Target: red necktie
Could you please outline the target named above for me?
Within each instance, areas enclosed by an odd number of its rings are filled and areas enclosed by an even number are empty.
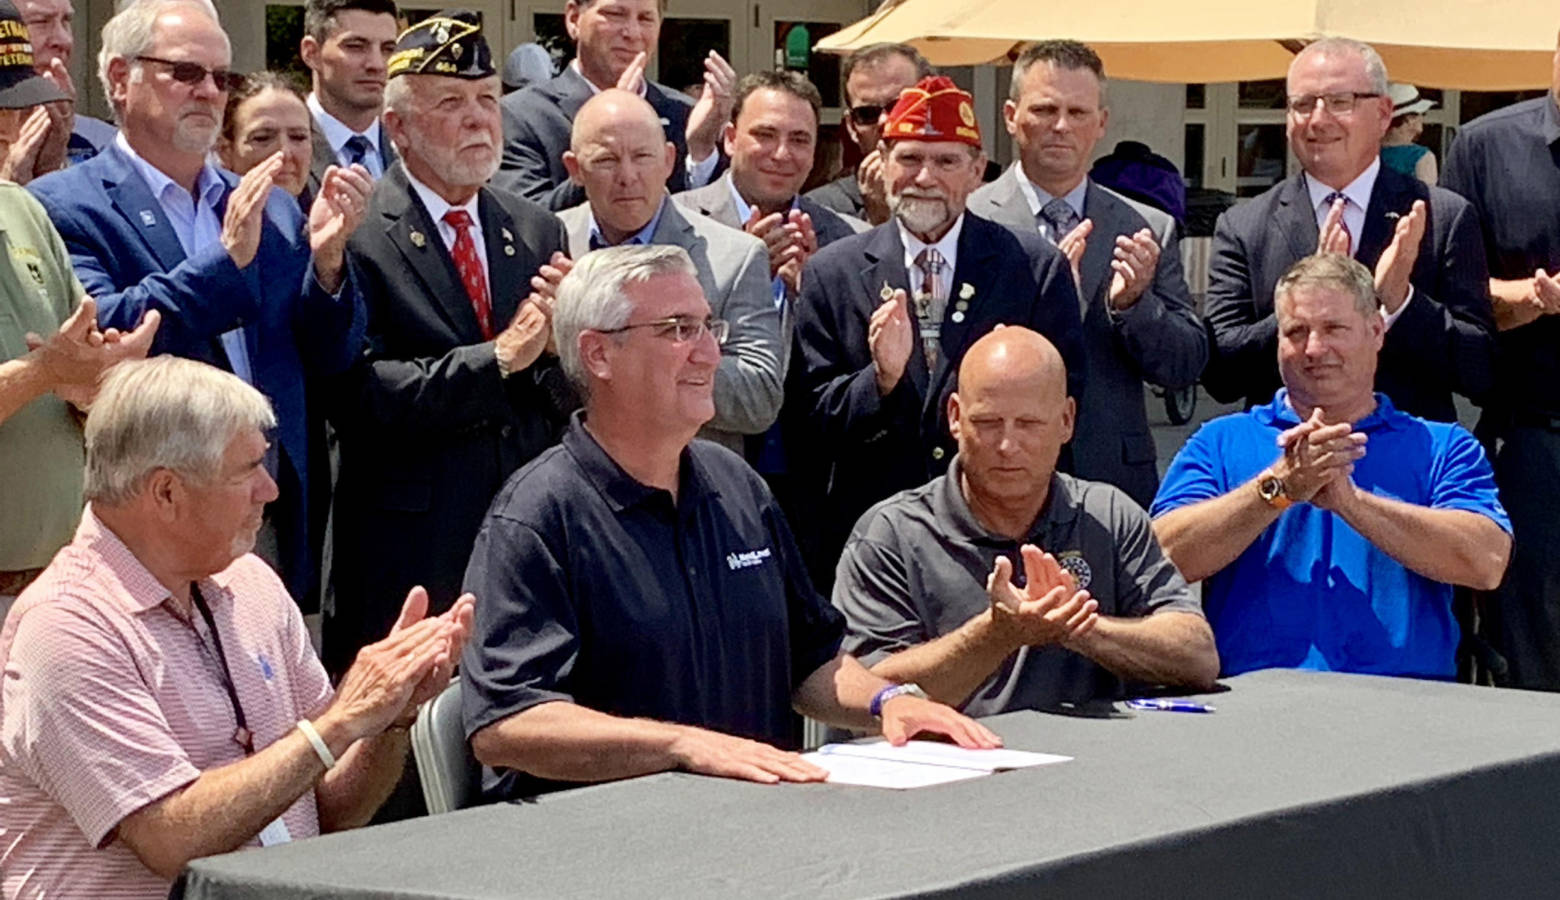
[[[491,318],[491,307],[486,274],[471,234],[472,220],[465,210],[451,209],[444,215],[443,220],[456,230],[456,238],[452,252],[454,263],[471,303],[484,339],[490,341],[493,337]]]

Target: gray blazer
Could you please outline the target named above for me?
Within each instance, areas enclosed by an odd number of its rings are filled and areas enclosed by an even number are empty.
[[[702,216],[684,216],[673,202],[665,202],[651,243],[679,245],[689,253],[713,315],[730,322],[730,334],[724,346],[714,388],[715,416],[700,433],[738,453],[743,454],[743,435],[763,433],[776,420],[782,401],[782,354],[780,319],[773,300],[767,252],[761,240]],[[559,213],[567,234],[571,256],[577,259],[590,251],[591,216],[588,202]]]
[[[1089,181],[1085,197],[1084,215],[1095,223],[1080,268],[1084,345],[1089,377],[1085,396],[1079,399],[1072,449],[1077,476],[1114,484],[1147,508],[1158,486],[1155,445],[1148,427],[1143,382],[1176,389],[1196,382],[1209,355],[1207,334],[1196,314],[1184,276],[1174,221],[1170,215]],[[1162,249],[1153,283],[1133,306],[1119,313],[1109,309],[1108,298],[1115,237],[1150,227]],[[1003,176],[972,193],[967,206],[971,212],[1019,230],[1036,231],[1038,224],[1019,186],[1017,162]]]

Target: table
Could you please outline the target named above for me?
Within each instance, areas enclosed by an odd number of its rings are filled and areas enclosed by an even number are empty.
[[[1146,712],[1111,718],[1081,718],[1019,711],[987,720],[1013,748],[1074,755],[1074,761],[908,792],[825,785],[764,786],[673,772],[573,790],[529,802],[486,807],[195,861],[174,891],[188,898],[662,898],[1095,897],[1527,897],[1560,893],[1560,696],[1399,679],[1268,670],[1228,679],[1213,714]]]

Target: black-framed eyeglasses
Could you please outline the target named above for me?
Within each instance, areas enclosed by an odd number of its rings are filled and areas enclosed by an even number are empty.
[[[883,105],[864,104],[849,108],[849,113],[854,123],[861,128],[877,124],[885,108]]]
[[[209,69],[197,63],[186,61],[177,61],[145,55],[138,55],[133,58],[138,61],[155,63],[169,67],[172,78],[181,83],[194,86],[202,83],[209,74],[218,91],[231,92],[241,87],[245,81],[245,76],[241,73],[226,69]]]
[[[1381,93],[1365,92],[1339,92],[1326,94],[1306,94],[1287,97],[1287,108],[1290,113],[1298,117],[1306,117],[1314,113],[1318,103],[1322,104],[1331,115],[1340,116],[1351,114],[1360,100],[1381,97]]]
[[[628,324],[615,329],[596,329],[602,333],[614,334],[640,328],[655,328],[657,336],[681,343],[698,339],[707,331],[713,336],[717,344],[724,344],[729,334],[729,323],[725,320],[712,317],[704,319],[698,319],[687,316],[671,316],[665,318],[639,323]]]

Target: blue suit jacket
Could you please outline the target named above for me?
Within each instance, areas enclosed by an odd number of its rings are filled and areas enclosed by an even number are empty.
[[[307,593],[317,568],[317,542],[309,540],[304,519],[311,478],[327,479],[326,471],[310,472],[310,434],[304,377],[343,371],[358,357],[363,341],[366,313],[350,272],[338,297],[330,295],[316,282],[302,215],[293,199],[276,189],[269,199],[259,249],[251,265],[238,269],[220,242],[199,248],[188,258],[157,200],[124,151],[112,145],[90,160],[33,182],[31,186],[65,241],[78,279],[98,304],[100,326],[132,329],[150,308],[163,315],[152,353],[171,353],[232,370],[218,335],[238,327],[244,328],[255,385],[272,401],[278,419],[277,444],[297,479],[298,502],[284,504],[295,521],[278,522],[284,577],[296,597]],[[238,177],[223,171],[227,186],[216,210],[221,217]]]
[[[918,331],[904,377],[886,397],[878,395],[867,337],[871,312],[882,303],[883,287],[911,289],[898,227],[893,221],[828,245],[811,258],[803,271],[801,296],[796,307],[795,345],[791,365],[802,369],[790,383],[802,392],[787,398],[811,411],[818,442],[817,454],[828,461],[825,544],[835,559],[857,518],[874,503],[943,473],[956,447],[947,429],[946,399],[956,386],[957,368],[968,346],[999,324],[1026,326],[1046,336],[1058,349],[1066,363],[1070,396],[1082,397],[1085,365],[1078,295],[1066,257],[1037,234],[1021,234],[966,211],[954,268],[953,289],[941,328],[942,353],[935,370],[929,373]],[[967,312],[957,315],[957,302],[967,294]]]

